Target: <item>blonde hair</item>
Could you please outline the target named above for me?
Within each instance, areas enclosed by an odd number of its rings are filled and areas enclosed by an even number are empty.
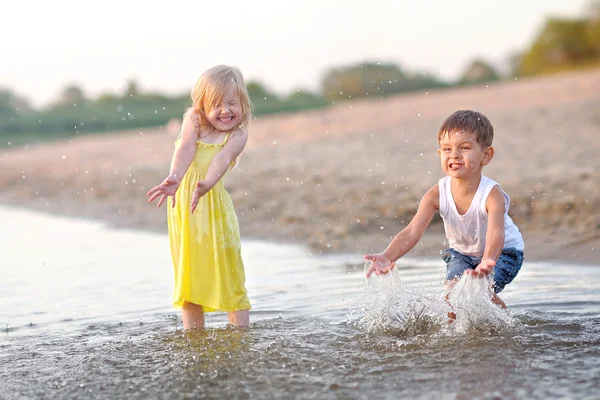
[[[492,145],[494,134],[494,129],[488,118],[481,113],[470,110],[458,110],[447,118],[442,124],[438,132],[438,142],[442,140],[445,136],[450,136],[450,134],[460,132],[470,133],[475,135],[479,145],[484,149]]]
[[[200,128],[211,127],[206,115],[210,110],[211,106],[221,101],[232,84],[239,98],[242,114],[241,122],[236,127],[246,128],[250,120],[252,112],[252,104],[250,100],[245,81],[241,72],[237,67],[222,65],[218,65],[205,71],[196,82],[191,92],[191,97],[193,104],[187,112],[195,112],[195,124]]]

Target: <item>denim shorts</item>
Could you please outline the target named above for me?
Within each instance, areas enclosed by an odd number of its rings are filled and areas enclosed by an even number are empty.
[[[504,249],[498,259],[494,268],[494,289],[495,293],[501,292],[507,284],[509,284],[517,275],[522,265],[524,257],[523,252],[513,247]],[[466,269],[476,269],[482,258],[465,255],[449,247],[443,254],[443,259],[447,265],[446,281],[462,276]]]

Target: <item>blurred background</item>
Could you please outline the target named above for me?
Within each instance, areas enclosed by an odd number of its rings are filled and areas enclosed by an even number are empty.
[[[165,125],[170,119],[179,118],[190,103],[189,90],[202,71],[219,63],[238,65],[246,76],[256,116],[327,107],[337,103],[367,97],[380,98],[400,93],[444,89],[598,67],[600,58],[600,2],[592,0],[545,0],[492,2],[475,0],[406,2],[394,1],[356,2],[310,0],[294,4],[266,1],[221,3],[217,2],[176,1],[156,7],[140,1],[108,1],[92,10],[82,3],[62,0],[51,2],[12,2],[4,7],[5,20],[0,28],[2,39],[2,72],[0,76],[0,147],[90,133]]]
[[[306,244],[315,251],[379,251],[411,218],[423,193],[442,177],[437,154],[436,132],[443,119],[459,108],[475,109],[489,116],[496,130],[496,156],[484,172],[502,184],[512,198],[511,214],[526,235],[529,257],[556,257],[595,260],[600,241],[600,194],[597,155],[600,120],[600,1],[592,0],[477,1],[473,0],[404,2],[396,1],[355,2],[310,0],[296,3],[268,1],[193,2],[176,1],[156,6],[137,1],[107,1],[92,9],[81,3],[61,0],[53,2],[12,2],[5,7],[0,84],[0,201],[7,205],[105,221],[117,226],[166,232],[165,212],[148,209],[145,192],[165,178],[184,110],[190,105],[190,90],[203,71],[219,63],[237,65],[246,77],[255,115],[239,173],[229,174],[226,183],[236,206],[244,237]],[[444,244],[441,220],[436,217],[433,225],[418,254],[436,254]]]

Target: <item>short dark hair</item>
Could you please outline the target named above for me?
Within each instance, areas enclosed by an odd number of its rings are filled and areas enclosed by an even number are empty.
[[[477,143],[484,149],[492,145],[494,133],[494,129],[488,118],[481,113],[470,110],[458,110],[444,120],[438,132],[438,142],[447,135],[453,133],[462,132],[471,133],[475,135],[477,139]]]

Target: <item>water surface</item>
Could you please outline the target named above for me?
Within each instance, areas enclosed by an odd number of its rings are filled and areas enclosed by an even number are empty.
[[[250,329],[240,331],[226,327],[226,314],[208,314],[206,331],[183,333],[179,312],[171,307],[172,273],[166,235],[107,228],[100,223],[70,219],[1,207],[3,258],[0,271],[0,399],[40,398],[59,399],[79,398],[229,398],[370,399],[403,398],[598,398],[598,378],[600,371],[600,266],[587,266],[526,262],[520,275],[501,295],[511,310],[504,312],[481,301],[476,295],[467,296],[456,324],[447,324],[441,289],[444,265],[440,259],[402,259],[399,273],[365,282],[360,255],[316,255],[302,247],[247,241],[243,245],[249,296],[253,306]]]

